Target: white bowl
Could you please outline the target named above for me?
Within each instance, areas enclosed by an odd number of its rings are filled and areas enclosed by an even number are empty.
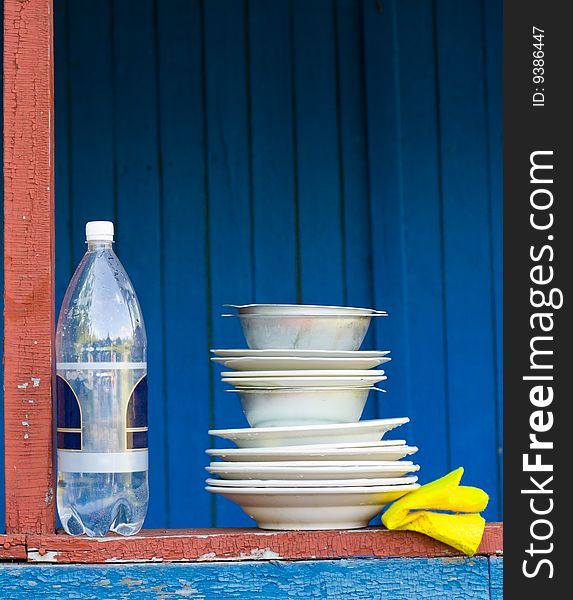
[[[289,480],[279,480],[226,479],[206,478],[206,484],[210,486],[217,486],[237,488],[251,487],[264,488],[272,487],[279,488],[305,488],[312,487],[319,488],[342,487],[357,487],[401,485],[405,485],[416,483],[419,477],[415,476],[401,476],[403,477],[385,478],[375,478],[369,479],[365,478],[355,479],[329,479]]]
[[[356,423],[342,424],[314,425],[281,427],[249,428],[214,430],[209,430],[209,434],[231,440],[240,448],[270,447],[345,442],[368,442],[379,441],[387,432],[410,421],[408,417],[400,418],[367,420]]]
[[[390,361],[391,357],[354,357],[350,358],[300,357],[285,356],[281,357],[259,356],[243,356],[236,358],[226,358],[214,357],[210,359],[214,362],[223,365],[227,368],[242,371],[265,371],[314,370],[363,370],[372,369],[383,363]]]
[[[418,471],[420,467],[409,461],[369,461],[365,462],[349,461],[287,461],[285,462],[213,462],[206,467],[207,472],[217,475],[224,479],[242,480],[264,480],[275,479],[296,481],[318,479],[322,480],[343,479],[399,477],[409,473]]]
[[[378,358],[387,356],[391,352],[388,350],[383,351],[365,350],[346,351],[334,350],[285,349],[248,349],[211,349],[211,352],[220,357],[227,358],[256,357],[288,357],[311,358]]]
[[[350,423],[359,421],[363,411],[371,388],[330,388],[296,388],[248,389],[226,390],[231,393],[238,393],[244,414],[251,427],[268,427],[338,423]]]
[[[281,348],[327,350],[358,350],[366,334],[373,316],[386,316],[382,314],[363,314],[334,314],[310,316],[286,315],[262,315],[258,314],[232,315],[239,318],[248,346],[255,349],[272,349]]]
[[[227,449],[223,450],[215,449],[205,450],[208,455],[232,462],[239,461],[254,461],[259,462],[282,461],[358,461],[362,462],[373,461],[397,461],[405,457],[416,453],[419,449],[414,446],[409,446],[404,445],[385,445],[377,447],[357,448],[320,448],[316,449],[312,447],[291,450],[287,447],[283,448],[275,448],[259,449],[258,454],[252,453],[247,453],[245,449]]]
[[[338,306],[316,305],[286,304],[252,304],[240,305],[226,304],[222,306],[236,308],[240,314],[280,315],[301,315],[308,316],[337,314],[348,315],[357,314],[386,314],[386,312],[367,308],[345,307]]]
[[[367,526],[368,522],[387,504],[418,488],[418,483],[409,485],[344,488],[227,488],[221,486],[206,486],[207,491],[220,494],[239,505],[262,529],[298,530],[354,529]]]

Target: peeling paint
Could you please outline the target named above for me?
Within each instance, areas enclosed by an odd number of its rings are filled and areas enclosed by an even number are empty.
[[[23,382],[25,383],[18,384],[17,387],[19,389],[27,389],[29,384],[27,383],[29,382]]]
[[[32,383],[33,383],[33,387],[36,388],[40,386],[41,378],[39,377],[31,377]]]
[[[159,563],[163,562],[163,557],[154,557],[142,559],[115,557],[109,558],[104,561],[106,563],[145,563],[149,562],[154,563]]]
[[[214,560],[218,557],[217,556],[215,552],[208,552],[199,556],[197,560],[200,562],[203,561],[210,561]]]
[[[42,554],[38,549],[34,548],[28,548],[28,560],[32,562],[43,562],[50,563],[57,562],[57,558],[60,553],[56,551],[46,551]]]
[[[135,579],[127,578],[127,577],[120,580],[119,583],[129,586],[139,586],[143,584],[145,582],[141,579]]]
[[[23,424],[21,425],[27,427],[29,426],[29,422],[25,420],[21,422]]]
[[[255,548],[250,551],[250,553],[241,552],[240,555],[241,558],[251,558],[257,560],[263,560],[278,559],[282,558],[279,554],[269,548]]]

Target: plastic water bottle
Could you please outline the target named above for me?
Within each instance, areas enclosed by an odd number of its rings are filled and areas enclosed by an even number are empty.
[[[68,535],[102,536],[111,530],[123,535],[133,535],[141,529],[146,514],[148,502],[147,393],[146,333],[139,303],[131,282],[112,248],[114,231],[113,222],[95,221],[86,224],[87,251],[76,270],[69,285],[61,308],[56,335],[57,456],[58,460],[57,508],[61,522]]]

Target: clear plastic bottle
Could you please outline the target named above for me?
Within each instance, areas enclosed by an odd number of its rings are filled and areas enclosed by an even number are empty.
[[[123,535],[132,535],[141,530],[148,506],[147,394],[146,332],[139,303],[131,282],[112,248],[114,230],[112,222],[96,221],[86,224],[87,251],[76,270],[66,292],[60,313],[56,335],[56,370],[58,473],[57,503],[60,520],[66,532],[72,535],[102,536],[111,530]]]

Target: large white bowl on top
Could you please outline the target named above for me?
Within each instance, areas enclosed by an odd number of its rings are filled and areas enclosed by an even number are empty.
[[[340,423],[351,423],[359,421],[365,406],[371,387],[353,388],[322,388],[274,388],[270,389],[242,388],[226,391],[238,394],[244,414],[251,427],[269,427]]]
[[[286,304],[248,304],[242,305],[226,304],[222,306],[236,308],[240,314],[284,315],[296,315],[301,316],[339,314],[347,315],[360,314],[386,314],[386,312],[368,308],[320,305]]]
[[[350,461],[296,461],[274,462],[213,462],[205,468],[207,472],[225,479],[240,480],[263,480],[274,479],[300,481],[318,479],[322,480],[363,479],[398,477],[417,471],[421,468],[410,461],[372,461],[360,462],[354,460]]]
[[[333,313],[311,316],[292,314],[277,315],[251,314],[223,315],[239,318],[248,346],[254,349],[274,349],[278,348],[297,349],[330,350],[358,350],[367,332],[372,317],[386,316],[386,313],[359,313],[351,314]]]
[[[405,485],[391,486],[373,486],[349,488],[256,488],[227,488],[223,486],[207,486],[206,491],[219,494],[240,505],[244,512],[256,521],[261,529],[298,530],[354,529],[364,527],[385,505],[418,488],[418,483]]]
[[[209,434],[232,441],[240,448],[268,447],[349,442],[367,442],[380,441],[386,432],[409,422],[409,417],[399,418],[366,420],[355,423],[343,424],[313,425],[280,427],[248,428],[209,430]]]

